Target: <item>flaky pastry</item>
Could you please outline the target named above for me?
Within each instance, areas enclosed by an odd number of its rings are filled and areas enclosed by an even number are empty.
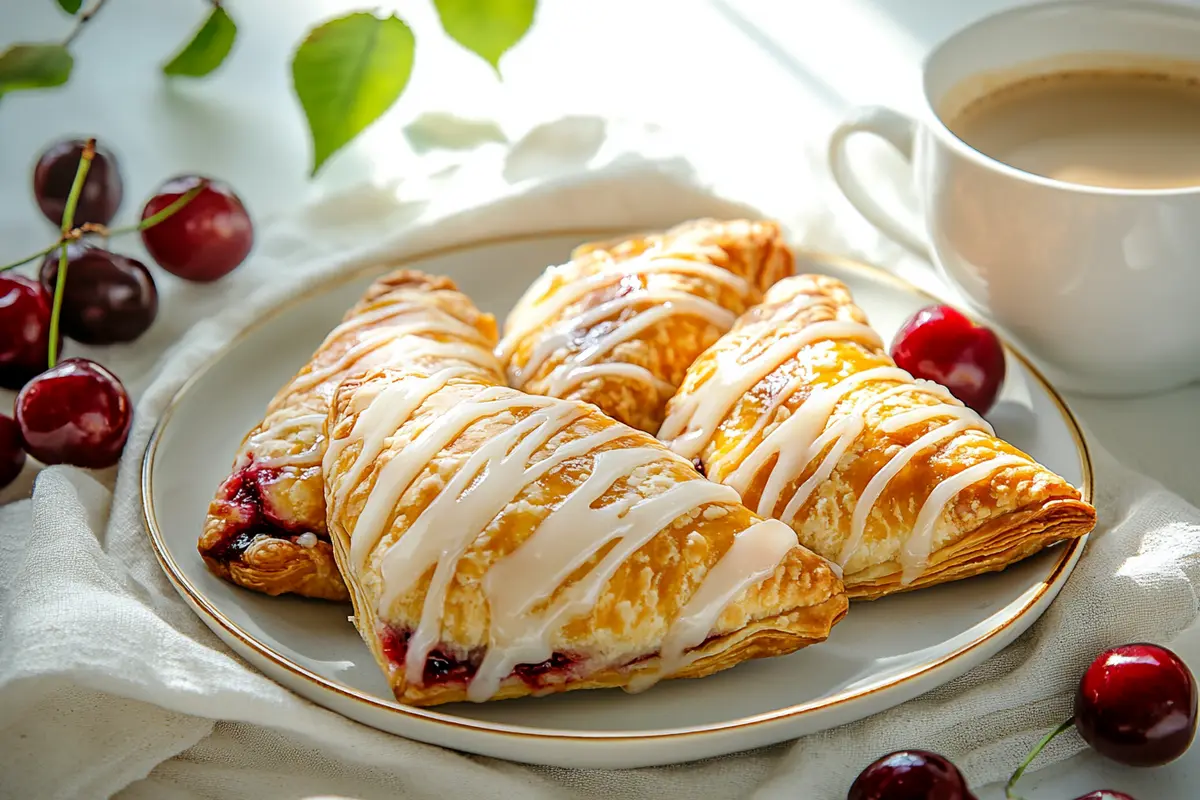
[[[498,350],[512,386],[536,394],[589,401],[617,420],[652,433],[659,428],[665,406],[691,362],[733,324],[737,316],[762,299],[762,291],[793,271],[793,257],[776,224],[770,222],[697,220],[662,233],[626,239],[613,244],[587,244],[576,249],[570,262],[548,269],[528,290],[507,318],[504,337]]]
[[[989,424],[939,386],[898,369],[843,283],[826,276],[803,275],[781,281],[768,291],[763,304],[743,315],[732,329],[696,360],[670,404],[659,437],[684,457],[698,459],[709,478],[736,489],[750,509],[790,524],[804,545],[842,566],[847,593],[853,598],[869,598],[999,570],[1054,543],[1086,534],[1095,524],[1095,512],[1075,487],[1013,446],[997,438]]]
[[[389,363],[456,363],[488,378],[500,379],[499,366],[492,352],[498,335],[493,317],[479,313],[450,280],[403,269],[379,279],[327,337],[310,360],[270,401],[263,419],[245,436],[231,470],[211,503],[197,548],[213,573],[243,587],[271,595],[289,593],[332,600],[347,600],[348,594],[337,569],[327,531],[321,460],[325,449],[324,426],[334,388],[347,376]]]
[[[613,420],[585,402],[525,394],[451,363],[385,367],[341,383],[330,408],[324,470],[330,534],[354,604],[354,621],[401,702],[416,705],[488,700],[600,687],[646,688],[662,677],[700,677],[752,658],[784,654],[824,639],[848,606],[840,581],[829,563],[799,545],[794,531],[775,520],[763,520],[741,505],[736,491],[704,479],[691,465],[648,435]]]

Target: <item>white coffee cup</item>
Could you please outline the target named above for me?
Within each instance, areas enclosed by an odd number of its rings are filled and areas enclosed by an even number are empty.
[[[1112,0],[1065,0],[1004,11],[961,30],[935,48],[923,64],[924,103],[918,120],[883,107],[861,108],[835,130],[829,147],[832,173],[847,198],[872,223],[917,254],[928,256],[976,310],[1014,338],[1063,388],[1092,394],[1135,395],[1176,387],[1200,378],[1200,186],[1160,190],[1105,188],[1071,184],[1026,173],[979,153],[954,135],[939,117],[938,109],[1022,77],[1070,69],[1160,66],[1170,61],[1172,72],[1200,66],[1200,11],[1159,3]],[[913,231],[884,208],[857,176],[847,157],[847,139],[861,131],[883,138],[910,161],[924,232]]]

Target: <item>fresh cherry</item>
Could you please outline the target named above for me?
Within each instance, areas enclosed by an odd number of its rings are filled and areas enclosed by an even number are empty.
[[[52,299],[37,282],[11,272],[0,275],[0,386],[17,390],[34,376],[46,368],[47,363]]]
[[[82,467],[103,468],[116,463],[127,439],[132,419],[131,403],[125,388],[115,376],[99,364],[86,359],[74,358],[64,360],[32,380],[19,393],[16,402],[16,417],[27,452],[46,464],[69,464]]]
[[[143,220],[161,211],[189,190],[204,183],[205,187],[183,207],[165,220],[143,231],[142,236],[146,248],[157,263],[169,272],[187,280],[202,282],[213,281],[227,274],[243,262],[253,246],[253,227],[248,213],[240,200],[226,183],[195,176],[183,176],[168,181],[146,205],[142,213]]]
[[[68,244],[68,267],[61,311],[60,326],[66,336],[86,344],[109,344],[134,340],[147,330],[154,321],[158,307],[157,289],[149,270],[140,262],[112,252],[80,243]],[[43,288],[53,297],[58,274],[59,254],[57,249],[46,256],[41,266],[39,277]]]
[[[976,324],[955,309],[943,305],[924,308],[908,319],[901,327],[892,345],[891,354],[897,365],[917,377],[934,381],[941,384],[966,405],[980,413],[988,411],[994,403],[1005,378],[1005,355],[1000,341],[990,329]]]
[[[862,771],[851,786],[846,800],[976,800],[959,770],[947,759],[937,754],[918,750],[893,752],[879,759]]]
[[[1074,708],[1075,725],[1081,736],[1099,753],[1115,761],[1132,766],[1157,766],[1173,761],[1188,749],[1196,733],[1198,696],[1195,678],[1182,660],[1171,651],[1153,644],[1138,643],[1116,647],[1102,653],[1089,667],[1080,681]]]
[[[26,459],[19,427],[13,419],[0,414],[0,487],[8,486],[21,472]]]
[[[42,213],[53,223],[61,225],[66,202],[76,175],[81,155],[85,144],[85,140],[71,140],[57,143],[45,151],[35,166],[33,182],[34,194]],[[123,196],[123,186],[116,158],[107,148],[97,145],[96,152],[81,190],[73,220],[75,227],[87,223],[108,224],[116,214]]]
[[[1135,799],[1126,793],[1110,790],[1096,790],[1074,800],[1133,800]]]

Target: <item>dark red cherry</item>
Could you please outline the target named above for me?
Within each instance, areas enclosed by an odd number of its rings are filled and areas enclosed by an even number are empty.
[[[0,275],[0,387],[18,389],[47,366],[52,297],[37,283],[25,277],[9,272]]]
[[[1133,800],[1135,799],[1126,793],[1110,790],[1096,790],[1074,800]]]
[[[0,488],[8,485],[21,473],[26,457],[18,424],[11,418],[0,414]]]
[[[19,393],[16,402],[16,417],[27,452],[46,464],[64,464],[92,468],[102,468],[117,463],[131,427],[132,409],[127,392],[117,377],[100,365],[87,359],[74,358],[64,360],[32,380]]]
[[[54,144],[42,154],[35,167],[33,182],[34,194],[42,213],[53,223],[61,225],[66,201],[77,172],[80,158],[85,144],[85,140],[71,140]],[[116,157],[106,148],[97,144],[96,153],[84,182],[73,219],[73,225],[77,227],[85,223],[108,224],[115,216],[123,196],[123,186]]]
[[[850,788],[847,800],[976,800],[959,770],[947,759],[937,754],[918,750],[892,752],[874,762],[861,772]]]
[[[1178,656],[1165,648],[1152,644],[1138,643],[1116,647],[1102,653],[1089,667],[1080,681],[1074,708],[1075,725],[1082,737],[1099,753],[1115,761],[1132,766],[1157,766],[1173,761],[1188,749],[1196,732],[1198,695],[1194,676]]]
[[[65,335],[82,343],[103,345],[134,340],[147,330],[156,318],[158,299],[155,283],[148,269],[138,261],[100,248],[72,242],[68,247],[68,268],[61,312],[60,327]],[[55,251],[47,255],[41,266],[39,277],[43,287],[52,297],[58,276],[59,253]]]
[[[1004,381],[1006,369],[1004,350],[998,338],[990,329],[976,324],[955,309],[943,305],[924,308],[912,316],[901,326],[892,345],[891,354],[898,366],[915,376],[940,383],[966,405],[980,413],[986,413],[994,403]]]
[[[190,202],[169,218],[143,231],[142,236],[146,248],[157,263],[169,272],[187,280],[202,282],[213,281],[229,273],[244,261],[253,246],[253,226],[247,211],[240,200],[227,184],[198,176],[185,176],[173,179],[162,186],[146,205],[142,214],[143,220],[162,210],[189,190],[206,182],[206,186]]]

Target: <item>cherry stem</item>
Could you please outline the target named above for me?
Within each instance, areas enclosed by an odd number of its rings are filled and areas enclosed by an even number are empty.
[[[107,0],[96,0],[95,4],[80,15],[75,26],[62,43],[63,48],[69,46],[80,34],[85,26],[95,15],[101,8]]]
[[[1030,765],[1045,747],[1056,737],[1074,726],[1074,717],[1068,719],[1044,737],[1032,750],[1011,776],[1005,787],[1005,795],[1008,800],[1022,800],[1014,791],[1016,784]]]
[[[189,190],[158,212],[135,225],[111,229],[99,223],[86,223],[63,234],[52,244],[19,260],[0,266],[0,272],[16,268],[47,255],[64,244],[76,241],[91,233],[106,238],[145,230],[162,222],[179,211],[209,185],[206,180]]]
[[[111,230],[108,235],[116,235],[136,231],[143,231],[160,223],[178,212],[208,186],[208,180],[201,180],[198,185],[190,189],[164,208],[134,226]]]
[[[95,138],[89,138],[83,149],[75,177],[65,203],[62,220],[59,264],[53,300],[49,334],[48,367],[53,368],[57,361],[60,316],[68,266],[68,235],[72,232],[75,213],[85,180],[95,154],[96,142]]]
[[[45,256],[60,246],[63,242],[61,238],[49,246],[33,254],[16,261],[0,266],[0,273],[18,267]]]

